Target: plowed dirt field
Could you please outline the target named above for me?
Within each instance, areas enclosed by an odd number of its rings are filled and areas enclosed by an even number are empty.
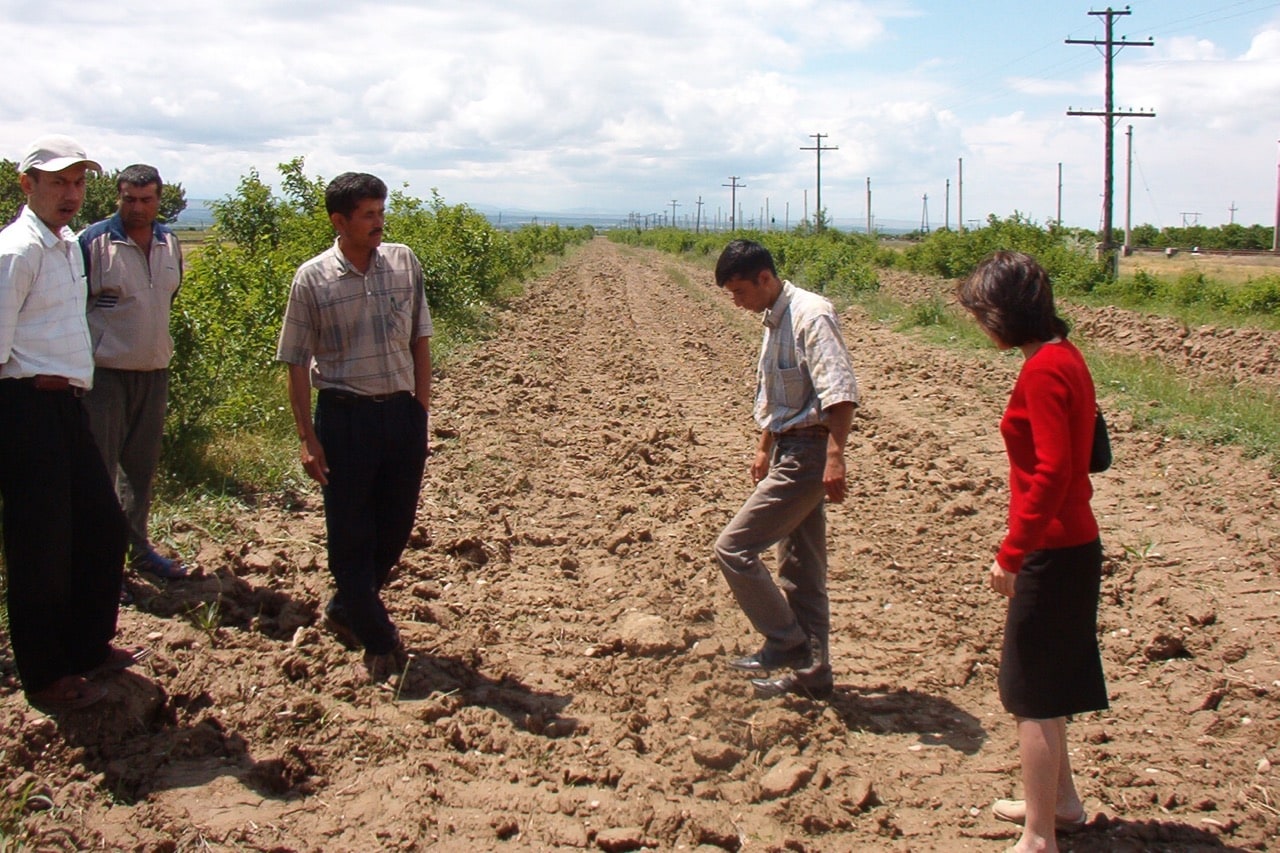
[[[1016,833],[990,816],[990,800],[1020,794],[1013,724],[998,704],[995,686],[1004,604],[984,583],[1004,523],[1006,463],[996,425],[1021,358],[926,345],[852,308],[842,318],[864,395],[849,444],[850,498],[829,508],[835,697],[758,700],[725,660],[758,646],[710,556],[713,539],[748,494],[757,319],[733,307],[702,267],[595,239],[500,314],[495,335],[437,376],[432,450],[415,533],[386,597],[415,657],[399,692],[356,684],[355,657],[316,623],[329,589],[318,491],[266,500],[211,532],[177,524],[173,540],[199,567],[199,578],[166,584],[132,577],[138,605],[120,611],[120,641],[154,649],[146,663],[111,680],[106,704],[53,721],[25,705],[4,643],[0,649],[0,766],[10,808],[26,797],[25,831],[38,849],[335,851],[406,850],[1000,851]],[[1063,844],[1068,851],[1266,850],[1280,835],[1280,487],[1265,461],[1147,433],[1119,410],[1111,416],[1115,466],[1094,480],[1106,556],[1099,626],[1112,708],[1074,720],[1068,735],[1091,824]],[[1176,370],[1274,386],[1276,335],[1195,329],[1115,310],[1065,309],[1086,344],[1158,353]],[[888,291],[947,286],[884,273]]]

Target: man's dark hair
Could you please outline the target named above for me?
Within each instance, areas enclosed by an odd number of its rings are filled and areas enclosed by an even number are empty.
[[[388,194],[387,187],[383,181],[371,174],[348,172],[339,175],[332,180],[326,188],[325,197],[326,213],[331,214],[337,213],[349,218],[360,203],[367,199],[385,201]]]
[[[1068,326],[1056,312],[1050,279],[1046,271],[1030,256],[1020,252],[998,251],[984,259],[969,277],[959,284],[957,294],[960,304],[973,315],[976,321],[1005,345],[1016,347],[1037,341],[1046,342],[1056,337],[1067,338]]]
[[[155,184],[158,197],[163,193],[163,183],[159,173],[155,167],[144,164],[135,164],[126,167],[117,174],[116,179],[117,193],[121,192],[126,184],[140,188]]]
[[[716,264],[715,275],[717,285],[722,287],[729,281],[736,278],[754,278],[760,271],[767,270],[777,276],[777,271],[771,253],[762,245],[751,240],[739,239],[730,242],[722,252]]]

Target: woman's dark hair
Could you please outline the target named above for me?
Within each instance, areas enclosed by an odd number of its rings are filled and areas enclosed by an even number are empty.
[[[776,276],[777,272],[771,253],[762,245],[753,241],[742,239],[738,239],[730,242],[722,252],[716,264],[715,275],[717,284],[722,287],[729,281],[736,278],[754,278],[760,271],[767,270]]]
[[[984,259],[969,277],[962,281],[956,290],[960,304],[973,315],[976,321],[1004,344],[1014,347],[1037,341],[1044,342],[1057,337],[1066,339],[1069,327],[1056,312],[1051,283],[1047,272],[1028,254],[1008,251],[998,251]]]
[[[369,199],[385,201],[388,193],[385,183],[374,175],[363,173],[346,172],[335,177],[326,188],[325,197],[326,212],[330,214],[337,213],[349,218],[362,201]]]

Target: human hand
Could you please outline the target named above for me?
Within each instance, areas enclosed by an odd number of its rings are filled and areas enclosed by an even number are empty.
[[[761,450],[757,450],[750,468],[750,475],[753,483],[757,484],[768,475],[770,455],[767,451]]]
[[[300,460],[306,473],[314,480],[323,486],[328,484],[327,476],[329,469],[323,447],[316,436],[310,436],[303,439],[300,451]]]
[[[998,562],[993,562],[989,575],[989,582],[992,589],[998,593],[1008,598],[1013,598],[1017,574],[1006,571]]]
[[[843,501],[847,492],[847,469],[843,454],[828,454],[824,471],[823,482],[827,500],[832,503],[839,503]]]

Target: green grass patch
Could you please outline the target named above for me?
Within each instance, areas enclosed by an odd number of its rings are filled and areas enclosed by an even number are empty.
[[[1136,425],[1165,434],[1213,445],[1237,445],[1250,455],[1269,458],[1274,467],[1280,468],[1280,395],[1226,383],[1178,376],[1154,358],[1106,353],[1086,346],[1085,351],[1101,397],[1131,412]]]
[[[1280,473],[1280,395],[1212,379],[1188,378],[1170,369],[1157,358],[1114,354],[1085,344],[1081,343],[1105,409],[1130,411],[1137,426],[1159,433],[1211,445],[1231,445],[1240,447],[1249,455],[1268,458],[1274,469]],[[936,296],[922,303],[900,303],[882,294],[874,294],[858,302],[873,320],[893,326],[897,331],[913,333],[929,344],[972,350],[992,346],[989,339],[965,313]]]
[[[1099,286],[1090,293],[1071,293],[1071,299],[1094,307],[1112,305],[1178,319],[1189,326],[1214,325],[1280,330],[1280,275],[1271,274],[1241,279],[1211,277],[1200,271],[1154,272],[1139,267],[1131,274]]]

